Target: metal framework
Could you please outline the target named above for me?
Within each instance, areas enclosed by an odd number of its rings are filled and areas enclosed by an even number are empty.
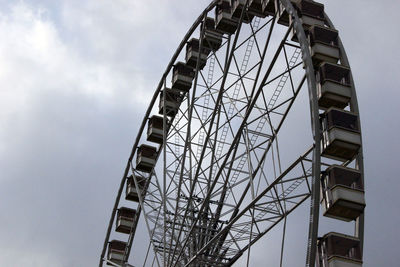
[[[129,175],[133,175],[135,187],[139,188],[138,176],[148,178],[145,193],[139,192],[135,219],[128,235],[122,261],[123,266],[127,266],[138,223],[144,223],[149,235],[149,246],[142,266],[231,266],[247,253],[247,267],[251,261],[250,251],[252,246],[279,224],[283,224],[280,259],[280,267],[284,264],[286,225],[289,215],[309,198],[311,202],[308,241],[304,243],[307,247],[306,266],[315,266],[319,224],[320,188],[320,172],[335,162],[321,158],[321,140],[320,117],[314,67],[310,53],[310,44],[298,13],[290,0],[277,0],[276,5],[280,3],[292,19],[288,27],[277,24],[279,12],[265,18],[255,17],[250,24],[245,22],[249,15],[246,11],[251,1],[246,0],[237,23],[237,29],[234,34],[224,35],[221,47],[208,55],[206,68],[202,70],[198,59],[192,87],[184,96],[176,115],[172,116],[163,111],[163,143],[157,147],[157,162],[150,174],[136,169],[135,158],[139,145],[146,142],[146,125],[151,114],[158,113],[157,100],[161,97],[165,100],[173,67],[181,56],[189,39],[194,37],[200,40],[199,51],[204,47],[205,21],[219,2],[214,0],[196,20],[178,47],[160,81],[143,119],[124,172],[111,216],[99,262],[100,267],[105,263],[114,266],[121,266],[106,257],[107,246],[113,235],[112,230],[118,208],[127,203],[121,197]],[[311,127],[289,128],[287,118],[295,114],[303,88],[307,86],[310,113],[302,116],[303,124],[308,125],[311,117]],[[294,139],[297,131],[304,132],[309,139],[304,141],[304,151],[289,149],[282,145],[289,131]],[[342,164],[363,171],[362,149],[355,158]],[[355,234],[363,243],[364,215],[357,220]],[[353,78],[350,110],[359,114]],[[343,45],[339,40],[340,64],[350,67]],[[333,25],[325,13],[327,26],[333,29]],[[291,41],[294,32],[299,42]]]

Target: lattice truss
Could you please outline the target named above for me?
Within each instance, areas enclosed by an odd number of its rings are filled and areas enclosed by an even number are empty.
[[[274,30],[273,18],[266,20],[255,18],[251,24],[245,25],[238,36],[226,37],[221,48],[209,56],[206,67],[196,75],[195,83],[183,101],[168,131],[165,145],[148,185],[146,195],[141,197],[141,208],[155,254],[154,261],[161,266],[163,262],[170,266],[199,266],[203,265],[220,266],[233,263],[253,244],[287,216],[310,196],[311,159],[312,147],[303,154],[291,155],[291,164],[281,165],[278,137],[282,126],[305,82],[299,46],[289,39],[291,28]],[[131,171],[137,177],[150,175],[136,171],[133,164]],[[272,34],[279,34],[281,38],[273,38]]]

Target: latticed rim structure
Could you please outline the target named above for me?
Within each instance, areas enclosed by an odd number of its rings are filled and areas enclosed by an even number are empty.
[[[140,222],[146,226],[149,236],[149,249],[142,266],[231,266],[247,251],[247,265],[250,258],[250,247],[279,224],[283,224],[283,240],[287,221],[291,213],[310,198],[311,202],[307,247],[306,266],[362,266],[364,215],[364,191],[361,131],[356,93],[348,59],[341,41],[322,4],[308,0],[218,0],[212,2],[197,19],[181,42],[161,78],[141,124],[119,188],[107,231],[99,265],[127,266],[137,226]],[[333,233],[318,237],[319,219],[322,215],[345,221],[355,222],[355,234],[351,236]],[[300,121],[308,129],[311,117],[311,130],[308,134],[309,140],[299,136],[301,131],[288,117],[293,113],[300,114],[301,110],[293,112],[305,86],[309,102],[309,110]],[[297,138],[306,149],[302,151],[281,144]],[[114,222],[116,230],[125,241],[112,240]],[[283,266],[283,241],[279,265]],[[215,20],[208,18],[216,12]],[[336,249],[334,244],[340,244],[341,249]]]

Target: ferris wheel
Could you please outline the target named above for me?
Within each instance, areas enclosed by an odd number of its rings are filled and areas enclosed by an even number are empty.
[[[307,255],[297,261],[308,266],[333,267],[353,267],[362,266],[365,197],[364,185],[361,131],[356,93],[349,63],[339,35],[324,10],[324,4],[309,0],[217,0],[211,2],[195,21],[181,42],[162,76],[146,111],[125,169],[107,230],[99,265],[127,266],[131,254],[136,257],[132,247],[135,242],[148,249],[140,266],[232,266],[241,259],[242,265],[251,266],[251,248],[279,225],[283,230],[279,245],[280,253],[267,257],[278,257],[279,266],[285,266],[286,225],[292,220],[291,213],[303,205],[309,205],[308,220],[301,222],[308,227],[308,239],[303,241]],[[347,223],[355,226],[353,234],[345,234],[335,229],[321,234],[322,217],[331,217],[331,225]],[[148,243],[134,238],[139,226],[148,230]]]

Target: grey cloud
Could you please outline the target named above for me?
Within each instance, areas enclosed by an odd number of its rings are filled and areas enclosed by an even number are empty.
[[[209,1],[120,1],[89,1],[24,1],[29,10],[37,11],[39,7],[48,12],[42,22],[54,30],[51,41],[57,41],[50,49],[55,58],[35,58],[34,50],[28,50],[19,58],[10,52],[10,44],[5,40],[0,41],[0,58],[10,60],[1,68],[13,67],[12,71],[0,71],[1,94],[11,94],[10,103],[2,102],[0,121],[0,220],[3,226],[0,231],[0,266],[93,266],[97,263],[117,188],[139,124],[155,87],[170,57],[188,28]],[[365,266],[396,266],[400,260],[398,240],[400,239],[397,197],[400,186],[398,179],[399,124],[396,116],[399,112],[399,55],[396,51],[400,38],[396,31],[398,2],[394,1],[324,1],[327,12],[339,30],[349,56],[356,82],[363,129],[367,192]],[[305,245],[297,250],[305,236],[306,227],[298,228],[297,221],[306,226],[308,206],[304,206],[293,215],[295,220],[289,222],[288,266],[303,266]],[[255,267],[265,263],[264,254],[267,249],[274,251],[275,240],[280,238],[278,230],[253,248],[256,252],[252,263]],[[13,3],[0,1],[2,25],[16,25],[9,17]],[[17,34],[18,28],[9,28],[6,34]],[[64,53],[59,61],[57,52]]]

